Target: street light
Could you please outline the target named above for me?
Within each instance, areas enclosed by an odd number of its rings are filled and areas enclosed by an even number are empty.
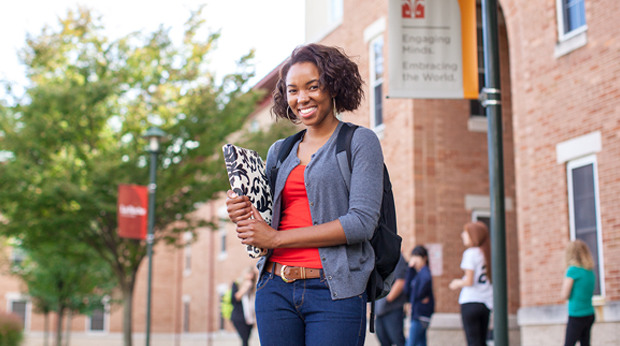
[[[165,132],[157,127],[150,127],[142,137],[145,138],[149,141],[148,151],[151,155],[150,162],[150,182],[148,186],[149,194],[148,221],[147,249],[148,261],[147,307],[146,322],[146,346],[150,346],[150,328],[151,320],[150,316],[151,304],[151,292],[152,270],[152,249],[154,238],[153,232],[155,217],[155,206],[156,178],[157,158],[160,151],[160,143],[166,135]]]

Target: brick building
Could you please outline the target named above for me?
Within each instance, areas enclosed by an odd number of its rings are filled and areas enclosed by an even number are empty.
[[[510,344],[527,346],[561,344],[568,312],[559,295],[565,269],[564,248],[571,239],[580,238],[589,244],[597,262],[596,320],[591,337],[595,345],[617,345],[620,338],[620,222],[616,216],[620,211],[620,40],[620,2],[613,0],[528,0],[500,0],[499,29],[505,176],[508,297]],[[404,239],[403,252],[409,252],[416,243],[430,246],[436,305],[428,340],[431,345],[463,345],[457,293],[446,288],[451,280],[462,275],[459,265],[464,248],[459,237],[463,224],[471,219],[489,220],[486,120],[476,101],[462,100],[384,99],[390,79],[378,72],[388,70],[388,0],[306,0],[306,41],[340,46],[357,61],[365,81],[366,100],[355,114],[344,114],[343,119],[374,129],[380,138],[395,192],[399,230]],[[235,338],[230,325],[219,318],[219,298],[245,266],[253,264],[237,241],[233,225],[227,222],[223,199],[203,205],[195,214],[219,225],[219,230],[199,229],[197,241],[181,249],[157,246],[154,267],[153,318],[153,345],[203,345],[207,339]],[[103,345],[120,344],[122,313],[119,306],[102,315],[103,330],[93,334],[91,320],[81,317],[74,319],[74,343],[79,339]],[[18,285],[3,277],[0,289],[0,306],[23,308],[27,316],[27,329],[33,338],[40,338],[43,318],[30,312],[28,304],[19,293]],[[141,268],[135,296],[134,327],[138,343],[144,336],[146,272]],[[268,98],[250,118],[247,127],[269,126]],[[256,86],[270,90],[275,82],[275,71]]]

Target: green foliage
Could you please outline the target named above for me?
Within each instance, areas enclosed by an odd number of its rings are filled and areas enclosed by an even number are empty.
[[[29,251],[29,255],[14,271],[23,281],[37,312],[46,313],[66,309],[80,313],[90,313],[106,295],[111,295],[117,281],[110,268],[92,249],[83,244],[54,244],[42,244],[37,248]]]
[[[219,83],[208,67],[208,59],[219,37],[219,32],[210,32],[205,39],[200,37],[204,23],[200,9],[192,13],[185,25],[185,36],[181,46],[174,45],[164,27],[148,34],[134,33],[113,41],[104,36],[101,21],[88,10],[79,8],[60,20],[57,28],[47,27],[38,35],[28,37],[21,56],[31,83],[22,99],[10,94],[16,105],[0,99],[0,235],[14,236],[31,255],[39,251],[50,255],[54,252],[40,249],[55,244],[87,244],[115,275],[124,295],[132,293],[138,267],[146,253],[146,242],[118,237],[116,207],[119,184],[148,184],[148,155],[145,150],[146,141],[140,137],[151,124],[159,125],[169,135],[163,144],[158,167],[155,235],[157,241],[176,242],[179,232],[190,231],[206,222],[190,217],[197,205],[210,199],[219,191],[226,190],[228,183],[220,148],[229,134],[239,130],[262,94],[255,91],[245,92],[247,80],[253,76],[253,51],[239,59],[237,73],[224,76]],[[280,134],[291,130],[290,126],[276,126],[273,131],[256,133],[243,137],[264,156],[268,147]],[[37,270],[47,270],[58,275],[76,275],[76,272],[54,272],[65,267],[64,252],[57,250],[49,268],[37,259]]]
[[[19,317],[13,314],[8,314],[0,311],[0,346],[20,346],[23,339],[23,326],[21,321]]]

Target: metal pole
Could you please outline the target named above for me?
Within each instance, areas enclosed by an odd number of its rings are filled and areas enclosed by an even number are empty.
[[[146,325],[146,346],[150,346],[151,309],[151,295],[152,273],[152,249],[154,237],[153,232],[155,217],[155,204],[156,182],[156,174],[158,151],[151,151],[150,174],[150,182],[148,187],[149,191],[148,225],[147,245],[148,267],[147,300]]]
[[[493,303],[494,311],[493,316],[494,328],[493,332],[494,346],[508,346],[508,327],[506,261],[505,211],[502,126],[502,116],[500,88],[499,52],[497,14],[498,10],[497,0],[481,0],[484,55],[485,85],[481,96],[482,104],[486,109],[486,113],[488,125],[488,150],[491,213],[492,263]]]

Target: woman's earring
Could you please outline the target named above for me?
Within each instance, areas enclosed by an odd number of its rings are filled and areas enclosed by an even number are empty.
[[[334,96],[333,101],[333,113],[336,118],[337,116],[337,114],[336,101]]]

